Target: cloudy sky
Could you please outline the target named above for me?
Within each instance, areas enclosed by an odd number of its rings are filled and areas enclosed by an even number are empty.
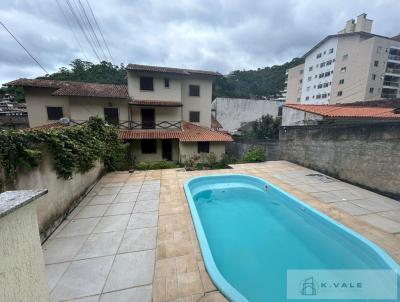
[[[140,63],[147,64],[210,69],[225,73],[239,69],[252,69],[285,62],[296,56],[300,56],[325,36],[336,32],[343,28],[346,21],[364,12],[368,13],[368,17],[374,20],[373,32],[382,35],[393,36],[400,33],[400,0],[268,0],[263,1],[233,0],[89,0],[112,56],[114,64]],[[57,71],[59,67],[66,66],[74,57],[95,62],[97,58],[71,13],[68,2],[76,14],[84,18],[82,11],[77,11],[81,3],[91,18],[87,0],[1,0],[0,19],[9,29],[49,72]],[[45,74],[4,29],[0,26],[0,83],[21,77],[35,77]],[[97,47],[98,56],[108,56],[103,44],[103,52]],[[101,35],[97,33],[101,42]]]

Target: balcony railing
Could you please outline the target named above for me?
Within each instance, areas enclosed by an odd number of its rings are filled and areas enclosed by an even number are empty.
[[[382,93],[381,96],[382,98],[386,98],[393,99],[397,98],[397,94],[395,93]]]
[[[112,121],[110,120],[105,122],[109,123],[108,124],[116,126],[120,129],[135,130],[140,130],[145,129],[143,130],[165,129],[170,129],[177,130],[181,129],[181,121],[140,121],[142,122],[134,121]],[[70,125],[81,125],[85,124],[88,120],[74,120],[70,119],[69,122]]]
[[[398,87],[399,87],[400,82],[399,84],[399,82],[389,81],[384,81],[383,84],[383,86]]]
[[[400,61],[400,55],[397,55],[389,54],[388,59],[391,60]]]
[[[400,74],[400,69],[396,68],[397,69],[393,68],[389,68],[389,66],[386,70],[386,73],[399,74]]]

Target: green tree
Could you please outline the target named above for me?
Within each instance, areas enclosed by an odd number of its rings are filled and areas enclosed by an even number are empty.
[[[275,118],[272,116],[267,114],[258,119],[253,123],[251,131],[244,133],[244,136],[246,136],[259,139],[275,139],[279,138],[279,128],[281,125],[281,118],[279,117]]]

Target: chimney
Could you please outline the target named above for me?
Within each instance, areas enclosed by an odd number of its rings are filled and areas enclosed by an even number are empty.
[[[355,25],[355,30],[353,31],[357,32],[361,31],[370,33],[372,28],[372,20],[366,18],[368,14],[364,13],[357,17],[357,21]]]
[[[351,19],[346,22],[346,26],[344,30],[344,33],[349,33],[354,32],[355,28],[355,20],[353,19]]]

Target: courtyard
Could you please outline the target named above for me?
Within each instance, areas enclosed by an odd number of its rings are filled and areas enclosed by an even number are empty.
[[[43,245],[51,301],[78,301],[82,302],[109,301],[117,302],[124,301],[227,301],[214,286],[205,269],[182,184],[188,179],[195,176],[218,174],[246,174],[260,177],[272,183],[364,236],[381,247],[396,261],[400,263],[400,202],[344,182],[324,176],[320,173],[286,161],[270,161],[262,163],[232,165],[232,169],[217,170],[189,171],[173,169],[110,173],[104,176]]]

